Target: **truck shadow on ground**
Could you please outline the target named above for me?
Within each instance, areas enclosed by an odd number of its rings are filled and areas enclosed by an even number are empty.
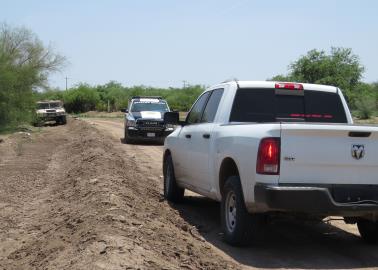
[[[39,123],[41,124],[36,124],[35,127],[54,127],[62,125],[58,123],[57,123],[54,121],[49,121],[51,122]]]
[[[178,210],[180,214],[187,222],[196,227],[204,238],[236,261],[247,266],[262,268],[287,268],[322,269],[326,268],[331,269],[344,269],[374,267],[378,267],[378,246],[370,245],[365,244],[358,236],[347,232],[337,227],[321,222],[308,222],[292,218],[282,218],[270,220],[263,230],[258,239],[249,247],[239,248],[231,246],[223,242],[220,225],[220,216],[219,203],[200,196],[186,196],[184,202],[180,204],[172,204],[172,207]]]
[[[130,143],[125,143],[127,142],[123,139],[125,138],[120,138],[121,145],[122,144],[139,145],[145,145],[158,146],[162,146],[163,144],[159,142],[149,141],[137,141]]]

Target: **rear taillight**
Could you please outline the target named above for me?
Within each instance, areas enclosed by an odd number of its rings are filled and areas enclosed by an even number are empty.
[[[257,159],[256,168],[256,172],[259,174],[278,175],[280,168],[280,138],[271,137],[273,138],[263,138],[260,142]]]

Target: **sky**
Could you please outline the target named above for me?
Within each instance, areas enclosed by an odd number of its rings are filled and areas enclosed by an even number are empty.
[[[184,83],[207,85],[213,85],[228,79],[251,80],[265,80],[279,74],[286,74],[289,64],[312,49],[316,49],[329,51],[332,46],[352,48],[366,69],[363,80],[367,82],[378,81],[378,1],[374,0],[258,0],[193,0],[189,1],[179,0],[137,0],[133,1],[125,0],[67,0],[63,1],[33,0],[0,0],[0,22],[5,22],[13,26],[24,26],[30,29],[47,45],[51,44],[59,54],[66,56],[68,63],[62,72],[50,76],[51,87],[65,88],[65,77],[68,77],[68,88],[83,81],[92,85],[102,84],[115,80],[126,86],[141,85],[161,87],[181,87]]]

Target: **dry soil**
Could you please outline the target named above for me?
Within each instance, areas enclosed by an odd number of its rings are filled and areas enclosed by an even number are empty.
[[[228,269],[239,268],[252,269],[256,268],[325,269],[378,268],[378,247],[366,245],[362,242],[354,225],[347,225],[340,221],[323,222],[319,223],[305,222],[297,218],[280,218],[272,220],[268,223],[261,238],[248,248],[233,248],[223,242],[219,224],[219,204],[187,191],[183,204],[169,205],[162,197],[162,174],[161,169],[162,145],[127,145],[122,143],[123,123],[118,119],[88,119],[83,120],[70,120],[66,126],[43,127],[41,132],[31,134],[19,133],[4,138],[4,142],[0,144],[0,269]]]

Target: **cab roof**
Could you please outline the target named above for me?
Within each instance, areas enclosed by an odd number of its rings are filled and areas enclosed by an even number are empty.
[[[290,82],[267,81],[266,81],[231,81],[220,84],[219,86],[226,84],[233,84],[233,83],[237,84],[239,88],[275,88],[275,85],[278,84],[286,83],[293,84],[299,84],[303,86],[303,90],[320,91],[326,92],[337,93],[338,89],[337,87],[317,84],[302,83]]]
[[[159,96],[134,96],[128,101],[131,102],[145,102],[156,103],[167,102]]]

